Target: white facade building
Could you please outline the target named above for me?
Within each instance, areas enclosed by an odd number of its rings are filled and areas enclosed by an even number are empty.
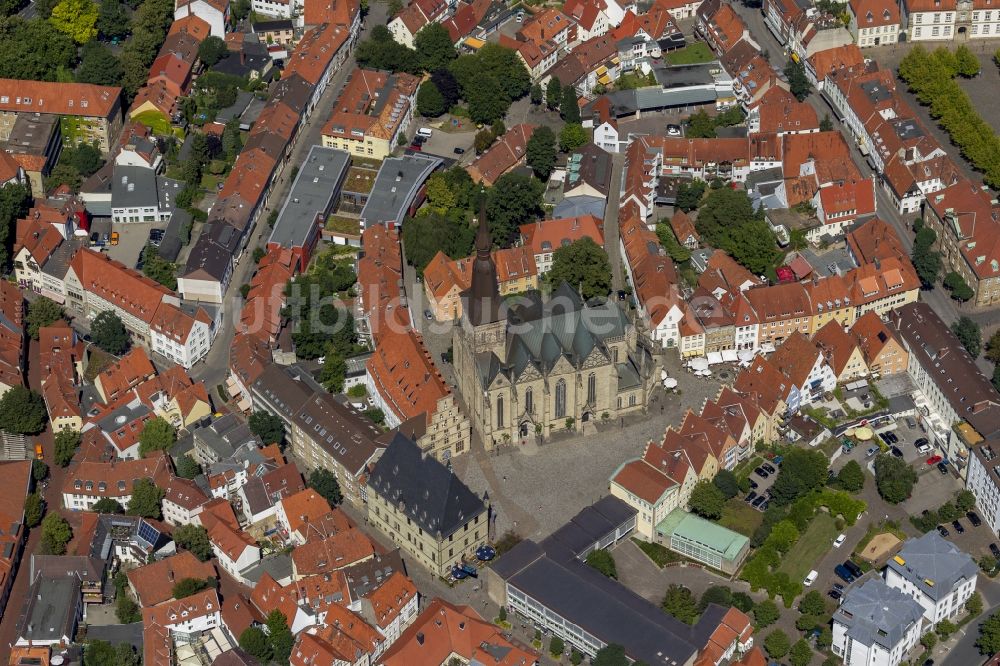
[[[899,553],[888,561],[885,573],[886,584],[914,599],[922,607],[926,628],[932,627],[942,620],[954,620],[964,609],[964,604],[975,591],[979,567],[970,556],[945,539],[937,531],[933,530],[918,538],[908,540]]]
[[[833,653],[843,659],[845,666],[898,666],[918,644],[922,629],[923,609],[918,603],[900,591],[890,587],[880,578],[869,578],[860,585],[850,589],[844,597],[843,602],[833,615]]]

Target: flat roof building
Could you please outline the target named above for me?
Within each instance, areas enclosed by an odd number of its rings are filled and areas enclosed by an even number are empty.
[[[656,526],[656,535],[669,549],[728,574],[734,574],[740,567],[749,553],[750,541],[746,536],[701,518],[678,507]]]
[[[82,616],[81,579],[71,576],[59,577],[40,577],[32,585],[21,616],[16,645],[20,647],[31,645],[36,646],[69,644],[73,641],[78,623]]]
[[[279,214],[268,241],[268,248],[289,248],[299,257],[302,271],[308,264],[310,255],[320,237],[320,226],[335,208],[350,164],[350,155],[345,151],[319,146],[313,146],[302,164]]]
[[[432,172],[444,163],[441,159],[432,156],[405,155],[397,158],[388,158],[384,160],[360,216],[361,224],[363,229],[379,224],[399,227],[406,216],[411,214],[421,202],[423,185]]]

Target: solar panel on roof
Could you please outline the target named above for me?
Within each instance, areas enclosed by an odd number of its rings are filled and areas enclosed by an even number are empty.
[[[144,520],[138,524],[137,536],[152,546],[158,541],[161,535],[160,531],[155,528]]]

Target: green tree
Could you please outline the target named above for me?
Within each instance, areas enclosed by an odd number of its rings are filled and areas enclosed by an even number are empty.
[[[126,514],[159,520],[162,516],[161,503],[165,493],[151,479],[143,478],[133,481],[132,493],[126,510]]]
[[[488,150],[495,140],[495,136],[490,128],[485,128],[476,133],[474,140],[474,148],[477,155],[484,153]]]
[[[494,242],[501,247],[508,247],[516,236],[520,225],[535,220],[541,213],[541,203],[545,185],[529,175],[511,172],[500,177],[489,191],[487,199],[487,214]]]
[[[978,357],[982,348],[982,335],[981,330],[978,324],[967,316],[962,316],[952,324],[951,329],[964,347],[973,359]]]
[[[551,110],[555,110],[559,108],[561,102],[563,97],[561,83],[559,79],[555,77],[551,77],[547,85],[545,94],[547,107]]]
[[[44,296],[39,296],[35,300],[28,304],[28,310],[25,319],[27,332],[33,340],[38,340],[39,332],[40,328],[49,326],[63,318],[64,312],[62,307],[54,301]]]
[[[463,97],[467,104],[470,118],[476,123],[489,124],[505,116],[510,105],[510,99],[503,95],[500,82],[489,74],[485,74],[470,81],[467,85],[463,85]]]
[[[129,337],[119,316],[113,310],[106,310],[97,315],[90,327],[92,339],[95,344],[105,351],[116,356],[122,356],[129,348]]]
[[[526,145],[525,153],[527,164],[539,179],[546,181],[554,169],[556,161],[556,139],[552,129],[547,126],[543,125],[534,130]]]
[[[234,118],[226,123],[223,133],[222,140],[223,150],[227,160],[234,160],[242,149],[243,143],[239,125],[240,122],[238,118]]]
[[[730,470],[722,469],[717,473],[712,482],[722,493],[727,500],[732,498],[739,494],[739,484],[737,478]]]
[[[938,635],[931,630],[923,635],[920,639],[920,643],[928,650],[932,650],[938,642]]]
[[[96,25],[99,35],[106,40],[126,37],[130,31],[130,23],[128,14],[123,4],[113,0],[100,0]]]
[[[565,650],[565,643],[559,636],[553,636],[549,645],[549,652],[551,656],[557,659],[562,655]]]
[[[268,633],[274,660],[278,663],[288,663],[294,642],[294,638],[288,626],[286,616],[279,610],[275,609],[270,612],[266,619],[265,623],[268,629]]]
[[[56,29],[67,35],[79,44],[85,44],[97,36],[98,6],[91,0],[61,0],[53,9],[49,20]]]
[[[176,265],[164,259],[160,256],[158,248],[151,244],[147,244],[143,250],[143,263],[142,270],[144,275],[173,291],[177,289]]]
[[[629,666],[630,662],[626,656],[624,647],[618,644],[611,643],[600,649],[590,661],[591,666]]]
[[[176,443],[176,430],[171,424],[161,417],[155,417],[145,422],[144,426],[139,439],[140,444],[139,453],[140,457],[145,457],[154,452],[167,450]]]
[[[790,648],[789,659],[792,666],[808,666],[811,661],[813,656],[813,652],[808,642],[804,639],[800,639]]]
[[[273,443],[280,443],[284,441],[285,433],[283,421],[278,417],[269,413],[261,411],[254,411],[248,419],[248,425],[251,432],[261,439],[265,445]]]
[[[532,104],[536,106],[540,105],[544,100],[544,92],[540,84],[536,83],[532,85],[530,92],[530,99]]]
[[[850,492],[858,492],[863,489],[865,478],[864,472],[859,464],[855,460],[850,460],[843,467],[838,474],[838,480],[842,488]]]
[[[732,605],[741,611],[748,614],[753,611],[755,605],[753,599],[747,594],[743,592],[733,592],[731,601]]]
[[[954,623],[947,619],[942,619],[936,626],[936,631],[941,639],[945,640],[958,629]]]
[[[583,237],[568,245],[562,246],[555,250],[551,268],[545,276],[548,284],[557,287],[564,282],[581,293],[584,299],[596,297],[605,297],[611,292],[611,268],[606,252],[589,237]]]
[[[954,53],[957,67],[957,73],[963,77],[970,78],[979,74],[981,68],[979,60],[966,45],[963,44],[958,47]]]
[[[35,492],[26,496],[23,507],[25,524],[30,528],[34,528],[40,524],[45,512],[45,503],[41,493]]]
[[[341,503],[343,499],[341,490],[337,479],[332,472],[324,468],[318,467],[311,472],[308,481],[308,485],[313,489],[329,503],[331,507],[335,507]]]
[[[759,630],[767,627],[775,623],[780,617],[780,611],[775,603],[771,600],[767,599],[755,605],[753,611],[755,627]]]
[[[446,69],[442,69],[434,72],[431,76],[431,80],[444,98],[446,107],[450,108],[458,102],[461,96],[461,90],[457,80],[450,70]]]
[[[676,197],[676,207],[685,212],[689,212],[698,208],[707,188],[707,183],[698,179],[693,179],[689,182],[685,182],[680,184]]]
[[[940,522],[950,522],[958,518],[960,514],[955,506],[952,502],[944,502],[938,510],[938,514]]]
[[[76,72],[76,82],[99,85],[116,85],[120,84],[124,71],[120,61],[106,46],[96,41],[92,41],[83,46],[80,64]],[[105,3],[118,4],[113,0],[104,0]]]
[[[789,85],[789,90],[801,103],[812,91],[812,86],[806,74],[804,66],[801,62],[797,62],[790,60],[785,66],[784,73]]]
[[[197,55],[198,58],[206,68],[210,68],[227,56],[229,52],[227,46],[222,38],[214,35],[205,38],[198,46]]]
[[[176,467],[177,475],[183,478],[189,479],[193,479],[202,473],[202,468],[190,455],[186,454],[179,457],[176,462]]]
[[[72,530],[68,522],[57,513],[46,514],[46,516],[41,522],[41,543],[43,551],[47,554],[58,555],[63,555],[66,551],[66,546],[72,538],[73,534]]]
[[[257,659],[262,663],[269,663],[272,655],[271,646],[268,637],[260,627],[252,626],[244,630],[239,637],[238,642],[242,649]]]
[[[418,112],[421,116],[436,118],[443,114],[447,109],[444,98],[432,80],[426,80],[420,85],[417,96],[417,106]]]
[[[686,138],[716,138],[716,124],[714,119],[707,114],[704,110],[700,110],[689,117],[685,134]]]
[[[425,71],[430,72],[445,69],[458,55],[454,47],[454,43],[448,31],[441,23],[431,22],[421,29],[414,38],[414,44],[420,65]]]
[[[202,562],[207,561],[212,557],[213,553],[212,546],[205,528],[199,525],[187,524],[178,526],[174,531],[173,538],[177,546],[189,551]]]
[[[710,481],[702,480],[693,487],[689,501],[689,507],[691,511],[705,518],[715,520],[722,516],[726,498],[722,491]]]
[[[693,625],[697,620],[699,614],[697,601],[690,589],[681,585],[671,584],[668,588],[660,607],[668,614],[686,624]]]
[[[725,607],[733,606],[733,594],[729,587],[717,585],[708,588],[702,595],[699,601],[697,610],[700,615],[710,604],[716,604]]]
[[[68,429],[63,429],[56,433],[54,439],[54,460],[57,465],[61,467],[68,466],[81,442],[82,436],[79,431]]]
[[[915,234],[913,249],[911,256],[911,260],[923,286],[927,288],[933,287],[941,270],[941,254],[932,249],[936,239],[936,233],[928,227],[921,227]]]
[[[174,599],[182,599],[197,593],[208,588],[210,584],[204,579],[192,578],[188,577],[180,580],[175,583],[172,589],[172,595]]]
[[[983,612],[984,608],[983,598],[980,592],[976,591],[968,599],[965,604],[965,608],[970,617],[974,618]]]
[[[141,610],[137,603],[132,599],[128,595],[126,591],[120,591],[116,600],[116,616],[120,624],[130,624],[142,621]]]
[[[985,355],[988,360],[995,364],[1000,364],[1000,330],[998,330],[990,338],[986,346],[986,351]]]
[[[951,297],[960,302],[965,302],[974,297],[975,293],[969,285],[965,281],[959,273],[952,271],[947,274],[943,281],[943,286],[951,292]]]
[[[32,474],[33,478],[36,482],[40,482],[48,476],[49,472],[49,467],[43,460],[39,459],[32,460]]]
[[[772,489],[773,500],[778,506],[790,504],[800,497],[814,490],[822,487],[827,478],[828,460],[822,452],[797,448],[786,454]]]
[[[6,269],[9,265],[11,247],[16,229],[16,220],[25,216],[32,201],[30,188],[24,185],[16,184],[8,184],[0,187],[0,269]],[[0,59],[0,68],[2,68],[2,59]],[[2,44],[2,36],[0,36],[0,44]]]
[[[567,123],[561,130],[559,136],[559,143],[560,149],[564,152],[570,152],[575,150],[586,144],[589,139],[586,131],[578,121],[574,123]]]
[[[799,612],[806,615],[822,615],[825,611],[825,605],[822,593],[816,590],[809,591],[800,601],[798,608]]]
[[[821,132],[833,131],[834,127],[831,119],[829,114],[825,114],[823,118],[820,122],[819,128]]]
[[[588,554],[586,558],[586,563],[590,566],[609,578],[617,579],[617,573],[615,560],[607,550],[603,549],[595,549]]]
[[[689,260],[691,256],[690,250],[681,244],[676,237],[670,224],[664,220],[662,220],[656,224],[656,233],[666,253],[676,263],[682,263]]]
[[[124,507],[116,500],[109,498],[101,498],[91,507],[91,511],[95,513],[114,514],[124,514]]]
[[[970,491],[963,488],[956,496],[955,503],[959,511],[963,513],[971,510],[975,506],[976,502],[975,495]]]
[[[764,640],[764,648],[768,655],[773,659],[781,659],[788,654],[790,647],[790,640],[785,632],[780,629],[774,629]]]
[[[907,464],[903,460],[887,454],[880,454],[875,461],[876,482],[879,493],[884,500],[893,504],[898,504],[906,499],[911,495],[913,487],[917,480],[916,472]]]
[[[54,81],[60,71],[69,71],[77,56],[77,47],[72,38],[55,28],[53,24],[46,20],[25,20],[20,17],[8,17],[5,23],[5,29],[0,35],[0,77],[28,80]],[[46,0],[34,3],[41,14],[45,11]]]
[[[992,655],[1000,653],[1000,612],[993,614],[982,623],[979,628],[979,636],[975,644],[983,655]]]
[[[420,275],[438,251],[444,252],[448,257],[455,259],[468,256],[473,247],[475,231],[464,219],[457,219],[452,214],[455,204],[447,203],[454,198],[450,196],[439,199],[444,212],[434,212],[407,219],[403,226],[403,243],[407,260]],[[453,194],[452,190],[447,190],[448,194]],[[433,206],[439,206],[438,202],[434,202]]]
[[[15,385],[4,393],[0,400],[0,430],[15,434],[35,434],[41,432],[45,427],[48,419],[44,401],[40,395],[24,387]]]
[[[560,115],[567,124],[581,124],[581,118],[576,89],[571,84],[562,88],[562,99],[560,105]]]

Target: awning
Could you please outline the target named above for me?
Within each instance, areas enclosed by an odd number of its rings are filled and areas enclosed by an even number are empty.
[[[736,363],[739,359],[738,354],[736,350],[725,350],[721,351],[723,362],[730,363]]]
[[[598,82],[604,85],[610,85],[612,81],[611,80],[610,76],[607,74],[606,74],[599,76],[598,81]]]
[[[598,67],[595,71],[595,73],[599,76],[604,76],[607,72],[607,68],[603,65]]]
[[[708,364],[713,365],[722,364],[723,360],[722,354],[718,352],[708,352],[706,356],[707,356]]]
[[[707,370],[709,365],[708,359],[704,357],[697,357],[690,360],[689,366],[692,370],[699,371]]]
[[[752,350],[740,350],[738,353],[738,357],[741,362],[749,363],[754,357],[756,353]]]
[[[774,353],[775,349],[774,345],[770,343],[763,343],[760,347],[760,351],[765,354]]]

